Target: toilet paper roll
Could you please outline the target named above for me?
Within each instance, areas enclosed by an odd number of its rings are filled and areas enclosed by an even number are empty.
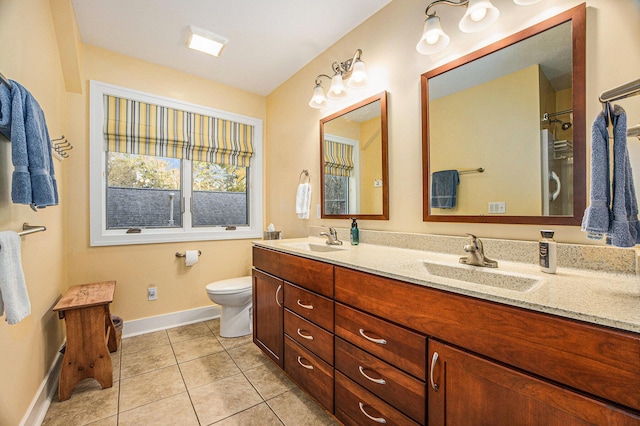
[[[185,264],[188,268],[189,267],[197,263],[198,261],[199,255],[198,250],[186,250],[185,255]]]

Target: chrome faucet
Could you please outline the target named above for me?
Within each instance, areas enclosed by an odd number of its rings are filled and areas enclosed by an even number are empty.
[[[325,232],[320,232],[320,234],[319,235],[327,237],[326,245],[341,245],[344,243],[343,242],[339,240],[337,234],[336,230],[332,227],[329,227],[329,233]]]
[[[469,253],[469,256],[460,257],[459,262],[461,263],[470,265],[486,267],[497,268],[499,262],[486,258],[484,254],[483,245],[482,241],[473,234],[467,234],[470,238],[470,243],[464,246],[465,252]]]

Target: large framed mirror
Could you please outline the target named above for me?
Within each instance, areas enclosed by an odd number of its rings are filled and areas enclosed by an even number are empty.
[[[585,207],[586,197],[585,48],[585,5],[583,4],[422,75],[423,189],[423,221],[580,225]]]
[[[389,220],[388,149],[387,113],[387,92],[382,92],[320,120],[321,198],[321,218],[351,218]]]

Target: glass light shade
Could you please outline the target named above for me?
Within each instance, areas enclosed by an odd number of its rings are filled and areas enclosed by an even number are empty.
[[[499,16],[499,10],[488,0],[469,0],[466,12],[459,24],[459,28],[462,32],[471,33],[482,31],[495,23]]]
[[[311,99],[309,102],[309,106],[313,108],[317,108],[317,109],[326,107],[327,101],[322,87],[319,83],[315,88]]]
[[[327,96],[332,99],[340,99],[344,98],[348,95],[345,87],[343,82],[341,74],[335,74],[332,78],[332,82]]]
[[[514,0],[514,3],[518,5],[522,5],[524,6],[534,4],[539,2],[541,0]]]
[[[347,84],[350,88],[359,89],[365,87],[367,84],[367,75],[364,62],[358,59],[354,64],[351,76]]]
[[[426,55],[436,53],[444,49],[449,44],[450,38],[442,30],[440,21],[438,16],[433,15],[429,15],[425,21],[422,36],[416,46],[416,50],[420,53]]]

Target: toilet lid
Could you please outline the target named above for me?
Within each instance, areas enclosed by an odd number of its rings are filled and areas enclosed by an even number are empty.
[[[207,292],[215,294],[222,294],[239,293],[239,292],[251,290],[252,286],[252,276],[246,276],[244,277],[240,277],[228,279],[223,280],[210,283],[206,287]]]

